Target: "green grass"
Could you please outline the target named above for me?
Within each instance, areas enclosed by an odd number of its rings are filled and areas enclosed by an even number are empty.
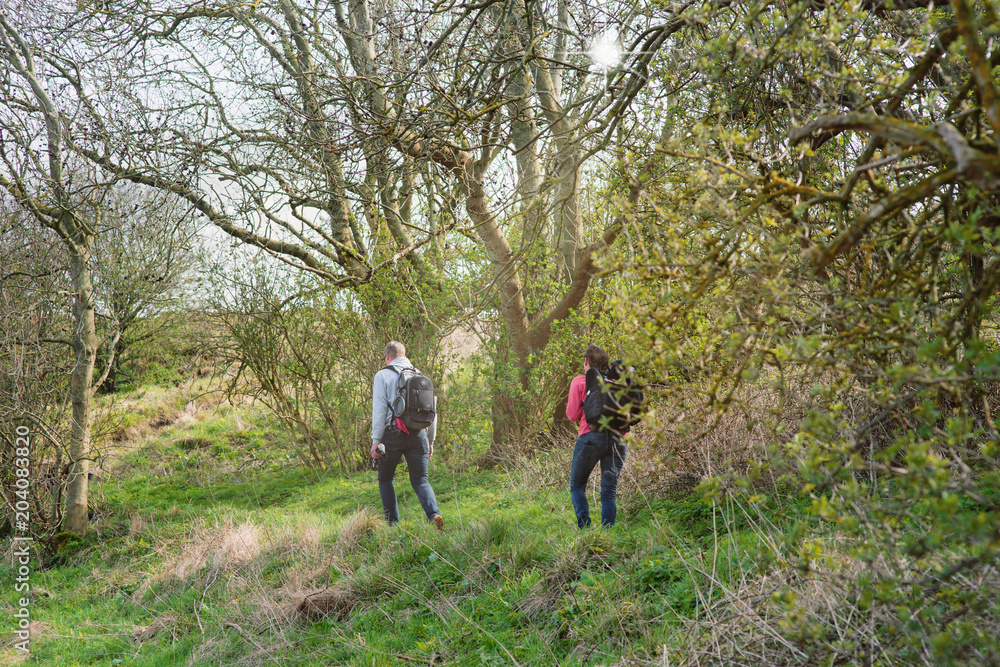
[[[447,523],[444,535],[429,527],[402,470],[397,480],[402,522],[393,528],[383,525],[374,472],[322,475],[300,468],[289,453],[290,441],[261,415],[224,408],[200,413],[196,419],[152,433],[142,445],[118,454],[123,473],[104,482],[90,535],[66,543],[44,570],[32,572],[32,619],[44,625],[31,644],[33,662],[49,665],[170,665],[175,664],[394,665],[412,661],[464,665],[608,664],[630,656],[651,660],[676,643],[685,619],[695,618],[718,596],[720,583],[756,571],[756,535],[736,510],[727,513],[691,499],[649,504],[625,497],[616,528],[578,531],[564,485],[535,487],[517,475],[493,471],[460,474],[432,465],[431,480]],[[297,609],[308,593],[319,607],[310,614]]]
[[[114,439],[103,464],[111,474],[91,492],[95,518],[83,538],[63,534],[57,553],[50,544],[32,563],[32,662],[47,665],[565,665],[698,664],[711,661],[753,662],[749,656],[766,654],[783,664],[832,664],[884,651],[882,664],[995,664],[998,609],[993,592],[999,582],[989,561],[972,577],[954,576],[946,587],[900,586],[892,578],[923,579],[974,553],[960,544],[948,547],[949,562],[936,553],[914,560],[924,514],[945,510],[955,530],[985,536],[995,499],[988,494],[936,505],[913,503],[894,540],[859,550],[857,536],[815,512],[814,499],[770,487],[747,494],[717,493],[715,506],[695,495],[659,498],[642,493],[627,469],[615,528],[577,531],[567,486],[570,445],[540,454],[532,465],[513,471],[456,472],[441,455],[432,462],[431,480],[447,525],[443,535],[428,525],[402,468],[396,478],[402,521],[392,528],[382,522],[375,472],[323,473],[302,468],[296,438],[258,409],[230,406],[206,384],[172,389],[146,388],[114,397],[127,437]],[[0,664],[19,661],[10,643],[0,649]],[[599,513],[597,474],[590,485],[592,511]],[[13,619],[15,594],[11,585],[5,611]],[[8,558],[0,573],[9,583],[15,576]]]

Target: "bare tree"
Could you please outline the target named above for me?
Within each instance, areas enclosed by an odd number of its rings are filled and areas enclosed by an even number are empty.
[[[62,78],[68,61],[59,59],[26,39],[24,29],[0,12],[0,56],[6,64],[0,108],[0,184],[35,224],[56,234],[66,254],[68,289],[73,298],[69,328],[61,335],[50,335],[35,342],[66,345],[73,353],[69,387],[71,409],[67,452],[68,480],[64,521],[65,530],[82,534],[88,525],[88,473],[91,460],[92,400],[95,389],[94,370],[100,340],[95,316],[94,253],[103,200],[110,185],[91,167],[73,159],[73,134],[83,130],[73,121],[83,109],[73,96],[64,96],[51,77]],[[96,385],[100,385],[113,363],[117,333],[109,343],[108,365]],[[27,11],[19,16],[30,21]],[[39,428],[45,428],[45,423],[37,421]],[[30,411],[22,416],[31,420]]]
[[[91,38],[118,45],[133,56],[112,81],[90,66],[63,67],[59,75],[92,113],[79,115],[72,148],[111,174],[178,194],[224,232],[338,286],[355,287],[404,260],[414,272],[416,289],[432,294],[449,289],[453,269],[441,255],[440,239],[484,258],[478,286],[452,297],[452,309],[467,314],[496,310],[514,364],[524,370],[548,342],[553,324],[581,306],[596,269],[594,258],[616,241],[620,219],[603,228],[585,222],[579,197],[594,156],[609,147],[634,98],[648,84],[647,64],[666,40],[685,24],[685,10],[628,2],[607,9],[586,5],[435,5],[415,1],[376,4],[361,0],[320,5],[276,0],[249,5],[207,2],[196,7],[136,4],[106,22]],[[591,43],[605,31],[631,43],[633,53],[623,67],[596,68],[590,56]],[[628,192],[624,207],[639,197],[642,182],[622,163],[610,162]],[[95,76],[107,85],[90,85]]]
[[[65,436],[70,418],[69,392],[70,376],[65,344],[60,341],[72,332],[72,314],[67,303],[55,296],[68,291],[66,259],[61,240],[49,229],[36,225],[27,212],[17,206],[8,195],[0,197],[0,351],[0,436],[4,445],[2,466],[5,471],[12,469],[16,427],[28,425],[32,431],[34,482],[30,499],[34,528],[40,535],[57,532],[63,511],[62,502],[65,491],[65,477],[62,473],[68,449]],[[4,476],[2,487],[3,499],[12,510],[17,499],[12,477]]]
[[[99,360],[108,361],[109,370],[100,390],[113,392],[123,367],[134,355],[137,346],[148,340],[162,336],[185,314],[186,306],[193,301],[192,288],[196,287],[195,269],[203,265],[203,253],[197,237],[198,227],[190,223],[191,208],[171,194],[123,182],[110,190],[101,205],[99,219],[93,220],[97,235],[95,249],[95,282],[98,318],[102,320],[107,342],[99,351]]]

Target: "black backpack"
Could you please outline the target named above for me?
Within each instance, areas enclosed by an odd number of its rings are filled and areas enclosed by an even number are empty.
[[[621,378],[623,369],[620,360],[612,362],[611,369],[605,374],[594,368],[589,369],[586,376],[586,395],[583,403],[585,419],[592,431],[613,430],[626,433],[638,421],[644,399],[643,392],[631,377]]]
[[[415,368],[405,368],[398,366],[390,365],[385,367],[398,372],[397,400],[390,400],[390,408],[393,418],[400,418],[406,426],[410,433],[414,433],[433,424],[436,412],[436,404],[434,390],[432,381]],[[402,399],[403,407],[398,415],[395,411],[395,407],[398,403],[398,399]]]

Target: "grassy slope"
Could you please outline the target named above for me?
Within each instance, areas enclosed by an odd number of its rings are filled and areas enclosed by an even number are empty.
[[[545,485],[525,481],[531,476],[486,472],[456,474],[436,467],[430,475],[448,526],[443,536],[427,526],[401,467],[397,480],[403,522],[388,529],[376,515],[380,507],[374,472],[319,477],[300,469],[287,453],[288,443],[256,412],[222,407],[191,414],[154,433],[140,435],[141,446],[118,454],[118,469],[95,494],[100,514],[89,537],[65,545],[50,568],[33,573],[32,619],[43,623],[32,645],[32,661],[49,665],[280,664],[284,665],[495,664],[616,664],[630,656],[650,660],[682,647],[684,619],[695,618],[721,585],[757,569],[753,534],[743,525],[725,525],[724,514],[694,501],[648,505],[639,498],[627,498],[615,529],[577,531],[564,481]],[[560,472],[535,476],[562,481]]]

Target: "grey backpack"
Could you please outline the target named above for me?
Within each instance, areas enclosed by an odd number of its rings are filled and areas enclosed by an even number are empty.
[[[390,408],[393,418],[400,418],[412,434],[433,424],[436,413],[434,388],[431,380],[415,368],[403,368],[399,366],[390,365],[385,367],[394,370],[398,375],[396,400],[390,401]],[[396,413],[395,408],[401,400],[403,406],[400,413]]]

